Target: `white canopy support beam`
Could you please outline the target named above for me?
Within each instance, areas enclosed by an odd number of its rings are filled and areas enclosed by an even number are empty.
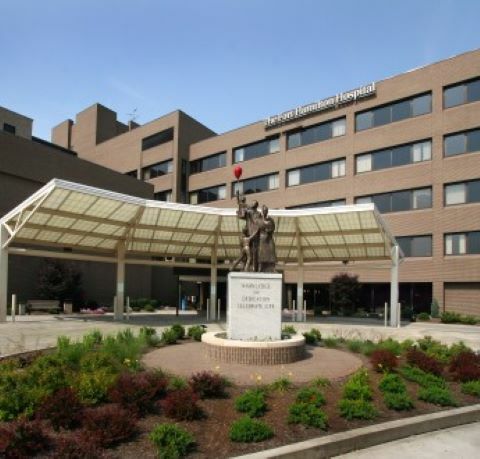
[[[399,294],[399,246],[395,244],[391,249],[392,256],[391,275],[391,284],[390,307],[390,323],[391,327],[397,327],[399,324],[398,310]]]
[[[219,233],[221,222],[221,218],[219,218],[218,226],[215,232],[214,242],[214,246],[211,255],[211,263],[210,286],[209,318],[213,320],[217,320],[217,299],[218,295],[217,293],[218,275],[217,268],[218,262],[217,257],[218,245]]]
[[[0,322],[6,322],[7,314],[8,290],[8,250],[6,246],[4,247],[7,241],[9,233],[4,225],[0,224]]]
[[[116,287],[116,301],[114,305],[114,320],[118,321],[122,321],[124,318],[125,290],[125,254],[126,250],[125,243],[123,241],[118,244],[117,249],[117,264]]]
[[[303,256],[303,252],[301,242],[301,237],[300,232],[297,225],[296,237],[297,245],[297,257],[298,261],[297,278],[297,284],[296,311],[294,311],[295,316],[295,320],[299,320],[298,314],[299,310],[303,312],[304,294],[304,273]]]

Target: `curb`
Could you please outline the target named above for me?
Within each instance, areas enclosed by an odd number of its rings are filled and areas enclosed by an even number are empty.
[[[236,459],[260,459],[273,458],[296,459],[320,459],[332,457],[384,443],[428,432],[480,421],[480,404],[469,406],[392,421],[317,438],[280,447],[240,456]]]

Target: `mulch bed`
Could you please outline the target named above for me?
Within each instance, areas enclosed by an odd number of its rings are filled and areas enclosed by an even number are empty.
[[[383,395],[377,387],[382,375],[372,370],[368,358],[356,354],[370,370],[370,380],[374,393],[374,403],[379,413],[378,417],[373,421],[347,421],[339,415],[337,404],[341,397],[342,385],[346,378],[338,380],[322,390],[328,403],[322,408],[327,414],[329,419],[329,428],[327,432],[317,429],[287,424],[288,407],[293,402],[299,385],[284,393],[273,392],[267,400],[269,410],[261,419],[274,429],[275,435],[272,439],[260,443],[244,444],[231,442],[228,437],[230,425],[242,415],[234,410],[233,399],[244,391],[246,387],[233,387],[229,389],[229,399],[201,400],[200,404],[206,415],[205,419],[189,422],[178,422],[193,434],[197,442],[196,450],[188,456],[194,458],[225,458],[276,447],[321,436],[393,420],[450,409],[440,407],[420,401],[416,396],[419,389],[417,384],[405,381],[408,390],[415,404],[415,409],[405,412],[398,412],[387,409],[383,402]],[[148,434],[157,423],[173,421],[161,415],[150,415],[139,421],[139,434],[128,443],[124,443],[109,451],[115,458],[155,458],[155,452],[148,438]],[[478,399],[461,393],[460,384],[449,382],[452,393],[460,406],[478,403]]]

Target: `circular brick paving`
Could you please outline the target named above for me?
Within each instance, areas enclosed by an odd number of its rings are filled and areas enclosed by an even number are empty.
[[[220,373],[239,385],[247,385],[261,383],[269,383],[280,377],[288,377],[293,383],[304,383],[318,377],[322,377],[334,380],[344,377],[352,373],[362,366],[362,361],[354,355],[340,350],[307,346],[305,359],[290,364],[262,366],[225,363],[216,361],[210,359],[201,343],[190,342],[159,348],[144,355],[143,362],[148,368],[160,368],[168,372],[182,376],[190,376],[193,372],[204,371],[212,371]]]

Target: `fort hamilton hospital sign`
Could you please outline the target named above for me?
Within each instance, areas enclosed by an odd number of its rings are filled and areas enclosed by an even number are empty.
[[[331,109],[354,102],[359,99],[370,97],[376,94],[376,89],[375,82],[371,83],[349,91],[343,92],[325,99],[310,104],[304,105],[277,115],[271,116],[265,120],[265,126],[268,128],[290,122],[302,117],[315,113]]]

